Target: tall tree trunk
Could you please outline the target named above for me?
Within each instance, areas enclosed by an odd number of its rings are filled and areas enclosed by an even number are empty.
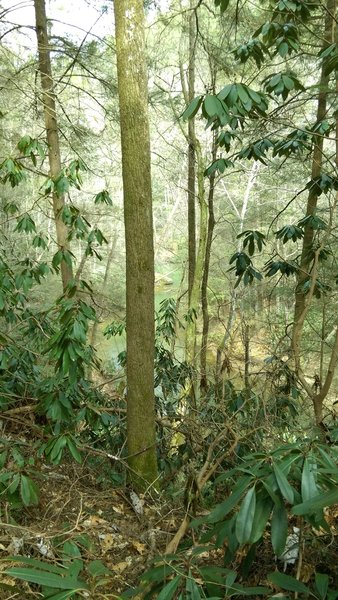
[[[215,223],[214,206],[215,170],[211,175],[209,179],[208,208],[208,227],[203,272],[203,276],[201,290],[201,298],[203,322],[202,339],[201,343],[200,362],[200,384],[201,392],[206,392],[208,387],[207,376],[207,353],[209,326],[208,289],[208,285],[211,251]],[[213,139],[212,160],[213,162],[216,158],[216,136],[214,135]]]
[[[42,87],[41,99],[43,106],[44,117],[48,147],[50,176],[53,181],[59,176],[61,169],[61,157],[56,108],[56,100],[51,66],[50,53],[50,47],[47,29],[47,21],[45,5],[45,0],[34,0],[37,40],[38,46],[39,68],[41,79],[41,89]],[[65,205],[65,200],[64,195],[60,195],[53,191],[52,197],[53,209],[56,231],[56,239],[59,249],[64,250],[69,250],[69,245],[68,238],[69,230],[63,221],[61,213]],[[60,265],[63,290],[65,291],[69,283],[73,278],[73,274],[72,267],[63,260]]]
[[[310,275],[314,260],[312,251],[315,231],[311,226],[306,225],[304,231],[299,272],[298,274],[295,298],[294,321],[292,336],[292,348],[294,357],[296,374],[300,368],[300,346],[303,326],[307,312],[306,307],[306,297],[303,287],[305,282]],[[327,99],[329,80],[329,75],[327,75],[323,63],[319,83],[319,89],[316,121],[319,122],[325,118],[327,110]],[[325,16],[325,27],[323,48],[325,48],[334,42],[334,30],[335,22],[336,0],[327,0]],[[323,153],[324,137],[319,133],[315,138],[312,160],[311,179],[318,177],[321,173],[323,165]],[[318,195],[316,190],[313,186],[309,191],[305,217],[312,216],[316,213],[318,199]]]
[[[188,123],[188,296],[190,300],[194,279],[196,256],[196,188],[195,183],[196,175],[195,162],[196,158],[195,145],[195,119],[190,119]],[[188,104],[192,101],[195,95],[195,58],[196,36],[196,26],[195,22],[196,16],[193,7],[194,0],[190,0],[190,5],[191,11],[189,15],[189,53],[188,76]]]
[[[138,489],[143,489],[157,479],[157,472],[154,389],[154,262],[150,157],[150,145],[148,115],[148,103],[143,4],[142,0],[115,0],[114,4],[116,35],[116,46],[121,135],[125,233],[126,245],[126,320],[127,342],[127,437],[129,460],[132,481]]]
[[[320,383],[320,389],[309,385],[303,374],[301,366],[301,345],[304,322],[308,314],[313,296],[318,273],[319,252],[324,246],[332,226],[332,221],[338,198],[337,192],[335,200],[330,209],[331,216],[329,228],[324,234],[319,247],[314,251],[313,245],[315,233],[315,229],[305,226],[300,264],[295,297],[294,319],[291,344],[296,374],[312,401],[314,410],[316,424],[323,427],[323,403],[330,389],[338,362],[338,327],[336,331],[334,344],[331,350],[331,354],[324,381]],[[327,0],[325,12],[325,25],[323,49],[336,41],[337,33],[336,15],[337,5],[337,0]],[[326,117],[330,76],[326,74],[324,62],[323,61],[319,83],[319,89],[317,109],[317,123]],[[323,167],[323,156],[324,138],[318,134],[315,139],[312,161],[311,179],[313,179],[321,174]],[[309,192],[306,210],[306,216],[315,215],[318,201],[318,195],[312,188]],[[338,117],[336,113],[336,168],[338,165]],[[308,277],[312,281],[307,295],[304,294],[303,286]],[[338,79],[336,74],[336,90],[338,93]]]
[[[195,148],[197,163],[197,178],[198,190],[197,194],[199,211],[199,237],[195,267],[194,278],[189,303],[189,313],[190,317],[186,327],[186,361],[191,365],[195,365],[196,359],[196,344],[197,316],[200,308],[202,279],[203,275],[203,270],[207,239],[208,217],[208,206],[205,198],[204,175],[205,166],[199,142],[195,137]]]

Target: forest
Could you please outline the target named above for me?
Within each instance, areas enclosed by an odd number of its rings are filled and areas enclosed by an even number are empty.
[[[338,0],[0,0],[0,599],[189,600],[338,598],[338,206]]]

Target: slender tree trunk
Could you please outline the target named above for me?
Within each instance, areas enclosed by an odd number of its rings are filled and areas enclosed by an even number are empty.
[[[300,345],[303,326],[306,314],[306,297],[303,287],[310,274],[313,263],[313,253],[312,253],[315,230],[307,224],[304,229],[304,233],[300,263],[295,296],[294,321],[292,336],[292,347],[294,356],[296,373],[300,367]],[[316,121],[319,122],[325,118],[327,110],[327,99],[329,80],[329,75],[326,74],[324,65],[323,64],[319,82],[319,89]],[[336,0],[327,0],[325,17],[324,48],[333,43],[334,39],[335,13],[336,9]],[[318,134],[315,138],[312,161],[311,179],[318,177],[321,173],[323,165],[323,151],[324,139],[322,135]],[[313,216],[317,210],[318,196],[317,191],[313,188],[309,191],[305,216]]]
[[[206,250],[208,219],[208,206],[205,198],[204,175],[205,167],[199,142],[195,138],[195,147],[197,163],[197,175],[198,191],[197,195],[199,210],[199,237],[193,284],[190,297],[189,306],[190,318],[187,324],[186,331],[186,361],[191,365],[195,365],[196,359],[196,341],[197,317],[200,307],[204,259]]]
[[[208,227],[204,263],[203,276],[201,290],[201,298],[203,321],[202,339],[201,343],[200,362],[200,384],[201,392],[206,392],[208,387],[207,376],[207,353],[209,326],[209,320],[208,297],[207,293],[208,289],[209,270],[210,266],[211,249],[215,225],[214,204],[215,176],[215,170],[210,177],[209,182],[208,205]],[[216,139],[215,135],[213,141],[212,160],[216,160]]]
[[[132,481],[138,489],[143,489],[157,479],[157,472],[154,389],[154,262],[149,128],[148,117],[148,103],[143,4],[142,0],[115,0],[114,5],[116,32],[116,46],[121,135],[126,251],[126,320],[127,342],[127,437],[129,460]]]
[[[330,390],[337,367],[338,363],[338,326],[336,326],[335,336],[327,369],[325,378],[324,380],[323,373],[324,370],[323,365],[324,360],[322,355],[324,351],[323,344],[321,350],[320,379],[320,388],[314,395],[312,399],[313,402],[316,424],[322,426],[324,417],[323,410],[324,401]],[[337,2],[335,1],[329,10],[333,11],[331,15],[332,19],[332,25],[334,29],[333,38],[337,44],[338,40],[338,27],[335,19],[335,15],[337,8]],[[338,169],[338,114],[336,111],[336,125],[335,132],[336,136],[335,151],[335,161],[336,169]],[[330,229],[334,222],[334,212],[338,202],[338,192],[336,192],[335,201],[331,209],[331,218]],[[323,312],[323,316],[322,339],[323,340],[325,333],[325,305],[324,303]],[[335,83],[336,89],[336,93],[338,96],[338,74],[336,70],[336,78]]]
[[[291,344],[295,368],[295,372],[312,401],[314,410],[316,424],[323,427],[323,403],[330,389],[338,362],[338,327],[336,330],[335,339],[325,377],[319,389],[309,386],[302,372],[301,365],[301,343],[304,323],[309,311],[315,287],[318,271],[319,252],[324,246],[332,225],[333,216],[337,203],[338,196],[336,192],[335,200],[331,208],[331,222],[321,241],[320,246],[314,250],[313,246],[315,230],[308,226],[305,226],[300,264],[295,297],[294,319]],[[325,14],[324,49],[336,40],[337,36],[336,14],[337,0],[327,0]],[[330,78],[325,71],[325,65],[323,64],[320,77],[317,110],[317,123],[325,118],[327,110],[327,97],[329,90],[329,82]],[[323,154],[324,140],[323,136],[317,135],[315,140],[313,153],[311,178],[313,179],[321,174],[323,166]],[[306,216],[315,215],[318,202],[318,196],[313,188],[309,192],[306,210]],[[336,114],[336,166],[338,166],[338,118]],[[304,295],[303,284],[310,277],[311,284],[307,295]],[[336,92],[338,92],[338,79],[336,74]],[[323,373],[323,364],[320,369]]]
[[[242,331],[244,347],[244,360],[245,362],[244,367],[244,380],[245,388],[247,392],[250,388],[250,329],[248,324],[243,319],[242,326]]]
[[[194,280],[196,257],[196,188],[195,183],[196,177],[195,160],[196,162],[195,141],[195,119],[190,119],[188,125],[188,296],[190,300]],[[192,101],[195,95],[195,56],[196,36],[195,11],[191,10],[189,17],[189,54],[188,77],[188,104]],[[192,10],[194,0],[190,0],[190,6]]]
[[[61,169],[61,157],[56,108],[56,100],[51,66],[50,53],[50,47],[47,29],[47,21],[45,5],[45,0],[34,0],[37,40],[38,46],[39,68],[41,79],[41,99],[43,106],[44,118],[47,138],[50,174],[51,179],[54,180],[59,176]],[[65,205],[65,200],[64,196],[53,192],[52,197],[54,218],[56,229],[56,239],[59,249],[64,250],[69,250],[69,245],[68,238],[69,230],[62,219],[62,211]],[[72,267],[63,260],[60,265],[63,290],[65,291],[69,283],[73,278]]]

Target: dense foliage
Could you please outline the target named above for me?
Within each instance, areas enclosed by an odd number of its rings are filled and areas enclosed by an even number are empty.
[[[151,307],[155,289],[154,340],[150,361],[154,387],[145,393],[146,407],[155,397],[155,407],[145,419],[156,431],[156,440],[128,453],[132,413],[143,380],[146,352],[126,325],[125,287],[131,312],[134,304],[129,271],[125,269],[125,250],[146,228],[140,209],[145,194],[138,187],[139,201],[126,203],[126,181],[140,172],[141,158],[124,167],[124,206],[122,196],[120,135],[114,21],[110,7],[84,2],[109,29],[59,31],[55,21],[45,22],[51,71],[44,71],[40,46],[29,32],[26,43],[20,35],[26,26],[12,21],[11,8],[1,7],[1,51],[0,236],[0,522],[15,527],[25,523],[32,509],[39,511],[49,469],[86,464],[89,472],[100,459],[99,488],[132,487],[161,508],[167,504],[181,511],[181,525],[150,558],[137,584],[132,578],[124,595],[164,600],[266,596],[333,599],[338,597],[338,575],[334,555],[338,545],[335,507],[338,503],[336,367],[338,362],[336,210],[338,197],[337,86],[338,53],[336,0],[265,0],[259,3],[208,1],[144,4],[147,50],[140,52],[148,64],[148,110],[151,145],[155,279],[143,308]],[[82,538],[55,540],[52,561],[19,554],[5,573],[29,584],[45,598],[106,598],[100,586],[110,585],[111,572],[101,559],[85,559]],[[52,117],[61,169],[54,173],[45,93],[55,100]],[[134,253],[134,300],[146,290],[147,263]],[[132,458],[152,449],[159,474],[155,482]],[[124,235],[130,210],[138,226]],[[130,156],[136,156],[141,142],[136,139]],[[193,197],[193,216],[188,209],[187,196]],[[313,568],[305,579],[304,562]]]

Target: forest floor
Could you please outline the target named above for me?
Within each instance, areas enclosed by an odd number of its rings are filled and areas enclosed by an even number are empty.
[[[118,599],[121,593],[137,585],[141,576],[149,567],[152,558],[163,553],[167,544],[180,525],[184,512],[181,507],[166,502],[162,497],[146,499],[131,497],[126,488],[99,489],[97,485],[97,472],[91,471],[84,465],[65,464],[51,468],[41,464],[42,478],[40,505],[21,510],[15,522],[10,518],[6,524],[4,512],[0,529],[0,583],[8,585],[8,590],[0,589],[0,600],[42,598],[35,584],[15,579],[7,574],[6,569],[19,565],[8,558],[12,555],[26,556],[55,565],[61,565],[79,558],[83,561],[81,579],[86,581],[91,591],[86,596],[91,600]],[[271,546],[267,538],[245,584],[251,585],[266,584],[266,572],[276,569],[276,563],[271,551]],[[316,569],[320,571],[319,554],[304,558],[302,566],[301,578],[305,582],[311,578]],[[201,559],[211,564],[222,564],[224,549],[220,548],[201,553]],[[107,570],[99,576],[89,566],[98,560]],[[338,567],[333,560],[330,570],[338,585]],[[239,552],[234,567],[239,567],[244,555]],[[337,537],[331,539],[332,551],[337,547]],[[337,511],[330,517],[337,524]],[[328,548],[327,559],[331,555]],[[295,566],[290,573],[294,574]]]
[[[114,486],[112,482],[114,473],[122,478],[117,466],[110,461],[106,453],[98,451],[98,455],[84,453],[82,465],[68,460],[57,466],[46,465],[40,458],[36,461],[34,477],[39,483],[40,497],[38,506],[9,510],[5,503],[0,504],[0,600],[26,600],[42,598],[39,587],[33,583],[14,578],[7,573],[8,569],[21,564],[8,558],[12,556],[29,557],[53,566],[62,565],[67,567],[77,561],[81,561],[80,578],[88,584],[90,591],[86,597],[90,600],[118,599],[121,594],[137,586],[143,573],[151,568],[152,559],[163,554],[168,544],[178,530],[185,516],[183,496],[184,481],[177,482],[172,489],[172,495],[153,491],[144,498],[132,494],[126,485]],[[300,563],[288,567],[287,573],[298,577],[305,583],[312,579],[315,571],[329,574],[331,584],[338,586],[338,507],[334,507],[325,515],[331,530],[331,535],[308,530],[310,543],[302,554]],[[245,585],[267,585],[266,575],[269,571],[282,570],[284,565],[276,562],[271,546],[270,535],[266,532],[254,562],[245,577]],[[225,547],[213,548],[211,543],[210,549],[200,552],[198,560],[205,564],[222,566]],[[240,572],[245,561],[246,547],[238,551],[231,568]],[[10,436],[22,436],[24,431],[15,424]],[[191,550],[185,553],[186,568],[189,573]],[[197,517],[206,512],[206,506],[197,506]],[[189,537],[197,545],[193,531],[189,529]],[[211,500],[215,504],[225,499],[215,497]],[[31,432],[27,430],[25,439],[29,441]],[[108,382],[108,389],[113,397],[113,391]],[[271,593],[281,591],[272,589]],[[103,385],[100,378],[98,384]]]
[[[15,565],[12,560],[6,560],[6,556],[17,555],[26,556],[56,564],[65,564],[69,552],[69,559],[80,558],[85,566],[98,559],[110,571],[101,578],[101,584],[90,597],[94,600],[119,597],[120,593],[137,584],[151,557],[161,552],[180,522],[180,510],[176,511],[158,500],[148,502],[130,497],[127,488],[100,489],[96,482],[95,473],[89,473],[87,466],[63,464],[57,467],[48,468],[48,477],[44,465],[39,506],[21,509],[19,514],[14,511],[15,523],[11,517],[6,523],[6,510],[2,514],[0,529],[0,583],[15,587],[6,591],[0,589],[0,599],[16,598],[20,600],[42,597],[35,592],[37,588],[34,584],[18,581],[4,572]],[[90,588],[96,587],[97,582],[89,581]],[[88,573],[81,579],[92,579]]]

